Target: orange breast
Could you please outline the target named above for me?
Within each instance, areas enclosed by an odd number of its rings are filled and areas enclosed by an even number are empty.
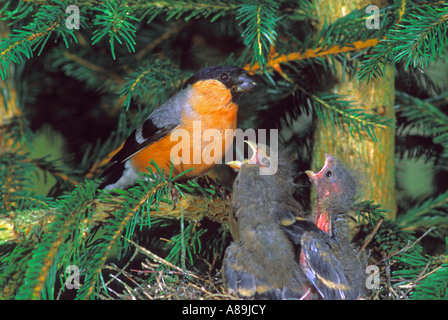
[[[140,171],[144,171],[151,158],[155,161],[161,170],[165,170],[165,176],[169,173],[172,159],[174,164],[173,176],[193,167],[194,169],[185,174],[182,178],[192,178],[202,175],[221,162],[224,155],[232,143],[236,126],[238,106],[232,102],[230,92],[221,82],[214,80],[199,81],[192,85],[189,103],[190,107],[186,106],[182,115],[182,124],[168,136],[152,144],[134,156],[131,161],[134,167]]]

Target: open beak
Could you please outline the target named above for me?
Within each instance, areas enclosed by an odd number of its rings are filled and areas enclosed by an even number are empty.
[[[245,159],[241,161],[236,160],[227,162],[226,164],[235,170],[238,171],[240,170],[242,165],[245,164],[257,164],[257,156],[258,148],[256,143],[250,140],[246,140],[243,142],[247,143],[252,151],[252,155],[249,159]]]
[[[234,160],[236,161],[230,161],[225,164],[229,166],[232,168],[236,171],[239,171],[240,170],[243,163],[244,162],[238,161]]]
[[[309,170],[305,171],[305,172],[313,183],[318,179],[319,179],[321,175],[325,172],[327,167],[329,166],[331,161],[333,160],[333,156],[331,154],[327,153],[325,153],[325,163],[321,170],[318,172],[317,173],[311,170]]]
[[[308,175],[307,176],[312,180],[315,179],[316,174],[315,172],[311,170],[308,170],[304,172]]]
[[[256,164],[258,163],[257,159],[258,153],[258,148],[257,144],[253,141],[249,140],[245,140],[244,142],[249,145],[250,148],[252,152],[252,155],[250,159],[248,159],[248,163],[252,164]]]

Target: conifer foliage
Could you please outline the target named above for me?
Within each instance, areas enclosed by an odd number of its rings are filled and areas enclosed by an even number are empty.
[[[184,80],[201,67],[217,64],[232,64],[242,66],[257,77],[258,92],[241,101],[238,128],[279,129],[280,145],[289,147],[297,158],[298,180],[304,185],[298,198],[310,212],[309,184],[299,173],[311,168],[314,122],[318,118],[330,129],[378,143],[377,130],[396,127],[395,156],[397,169],[397,219],[388,219],[385,210],[370,199],[358,202],[354,216],[353,239],[361,250],[369,253],[369,264],[378,267],[379,285],[371,289],[371,299],[447,299],[448,185],[443,182],[448,170],[447,46],[448,6],[444,1],[392,0],[378,7],[379,27],[366,27],[373,17],[365,5],[332,22],[316,28],[320,1],[268,0],[221,1],[207,0],[72,0],[5,0],[0,6],[0,299],[162,299],[231,298],[222,287],[219,273],[224,251],[230,240],[226,218],[231,209],[227,199],[234,173],[223,170],[195,180],[181,181],[171,173],[164,176],[150,170],[132,189],[113,192],[97,192],[100,173],[112,155],[137,124],[181,87]],[[382,77],[386,66],[393,66],[395,74],[395,121],[379,113],[373,114],[354,104],[350,97],[332,92],[337,66],[342,65],[343,76],[366,83]],[[32,156],[37,135],[45,125],[64,136],[64,158],[57,160]],[[430,187],[415,199],[402,181],[402,164],[419,160],[431,165],[427,174]],[[43,194],[34,186],[41,174],[55,178],[51,190]],[[364,177],[363,184],[382,177]]]

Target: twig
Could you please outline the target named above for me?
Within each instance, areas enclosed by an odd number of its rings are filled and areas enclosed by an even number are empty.
[[[392,279],[391,278],[390,264],[388,259],[386,260],[385,271],[386,282],[387,288],[388,290],[391,295],[394,295],[395,298],[398,298],[399,296],[397,292],[394,289],[391,283]]]
[[[178,34],[180,30],[184,28],[187,24],[186,22],[175,22],[177,23],[172,23],[166,28],[165,32],[158,37],[154,40],[146,45],[143,49],[136,53],[136,59],[139,60],[143,58],[148,52],[150,52],[156,47],[164,41],[171,37],[172,35],[177,34]]]
[[[202,278],[196,275],[191,273],[187,273],[182,269],[153,253],[147,249],[137,244],[131,240],[129,239],[125,239],[133,245],[139,250],[143,253],[147,255],[152,259],[158,262],[168,266],[180,272],[185,275],[188,275],[197,279],[202,279]]]
[[[382,217],[377,223],[372,231],[366,239],[364,243],[359,252],[359,254],[364,251],[366,247],[372,240],[374,236],[383,222],[384,220]]]
[[[423,238],[430,232],[435,228],[433,227],[431,227],[421,236],[417,239],[411,244],[408,243],[406,246],[392,253],[375,264],[377,265],[390,258],[395,255],[402,253],[410,249],[411,248],[418,242]]]
[[[347,52],[356,51],[364,49],[375,46],[379,42],[379,38],[373,38],[365,41],[357,41],[349,45],[343,46],[336,45],[326,49],[322,49],[321,47],[313,49],[308,49],[303,52],[295,52],[288,54],[278,55],[269,60],[266,64],[268,68],[276,66],[281,63],[287,63],[285,62],[295,61],[336,54]],[[251,66],[250,63],[243,68],[253,73],[261,69],[258,63],[256,63]]]
[[[120,75],[114,72],[109,69],[104,68],[96,64],[90,62],[85,59],[78,56],[67,51],[65,51],[64,54],[67,58],[101,75],[104,80],[108,80],[111,79],[116,83],[119,85],[124,85],[125,81]]]
[[[411,291],[417,284],[420,279],[421,281],[421,279],[431,263],[431,261],[428,261],[428,262],[422,271],[416,279],[412,282],[410,288],[399,298],[402,298],[408,295]]]
[[[114,266],[120,273],[124,274],[124,272],[123,270],[127,268],[129,265],[134,259],[137,255],[138,253],[138,249],[136,249],[131,257],[124,266],[120,269],[114,265]],[[107,285],[113,280],[111,279],[105,284]],[[108,268],[112,269],[111,267]],[[122,238],[124,238],[123,235]]]
[[[168,219],[180,219],[182,208],[184,220],[197,222],[202,220],[205,217],[212,221],[220,223],[226,223],[228,215],[232,211],[229,201],[220,198],[208,199],[202,196],[184,194],[185,198],[179,198],[175,211],[172,204],[163,201],[159,201],[157,210],[152,210],[148,213],[151,219],[161,218]],[[19,242],[23,235],[27,235],[33,230],[40,230],[45,231],[48,225],[50,225],[57,213],[57,208],[49,208],[45,209],[38,209],[25,212],[17,211],[10,212],[8,216],[0,218],[0,244],[4,244],[14,242]],[[95,212],[92,218],[88,223],[90,229],[102,223],[107,223],[107,220],[113,218],[113,213],[121,209],[122,205],[119,198],[115,198],[115,202],[110,202],[95,200],[85,204],[85,210],[93,209]]]

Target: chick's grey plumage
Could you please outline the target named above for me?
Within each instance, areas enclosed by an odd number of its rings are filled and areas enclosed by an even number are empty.
[[[304,278],[296,259],[293,245],[288,239],[278,223],[278,211],[284,209],[289,210],[299,204],[292,202],[289,198],[292,188],[276,175],[259,175],[259,166],[251,164],[243,164],[234,183],[232,197],[232,203],[236,212],[234,217],[236,221],[231,230],[235,240],[226,250],[224,265],[224,278],[229,291],[245,298],[266,298],[270,299],[297,298],[302,296],[302,282]]]
[[[306,171],[317,191],[315,220],[318,226],[321,221],[330,221],[321,225],[324,229],[322,233],[308,232],[301,235],[302,250],[301,255],[301,265],[307,277],[320,294],[322,298],[327,300],[344,299],[352,300],[367,297],[367,292],[365,283],[366,277],[365,269],[367,264],[365,256],[357,252],[349,238],[349,213],[353,208],[354,199],[356,192],[356,183],[350,172],[344,168],[339,160],[327,153],[325,165],[317,174],[311,171]]]

